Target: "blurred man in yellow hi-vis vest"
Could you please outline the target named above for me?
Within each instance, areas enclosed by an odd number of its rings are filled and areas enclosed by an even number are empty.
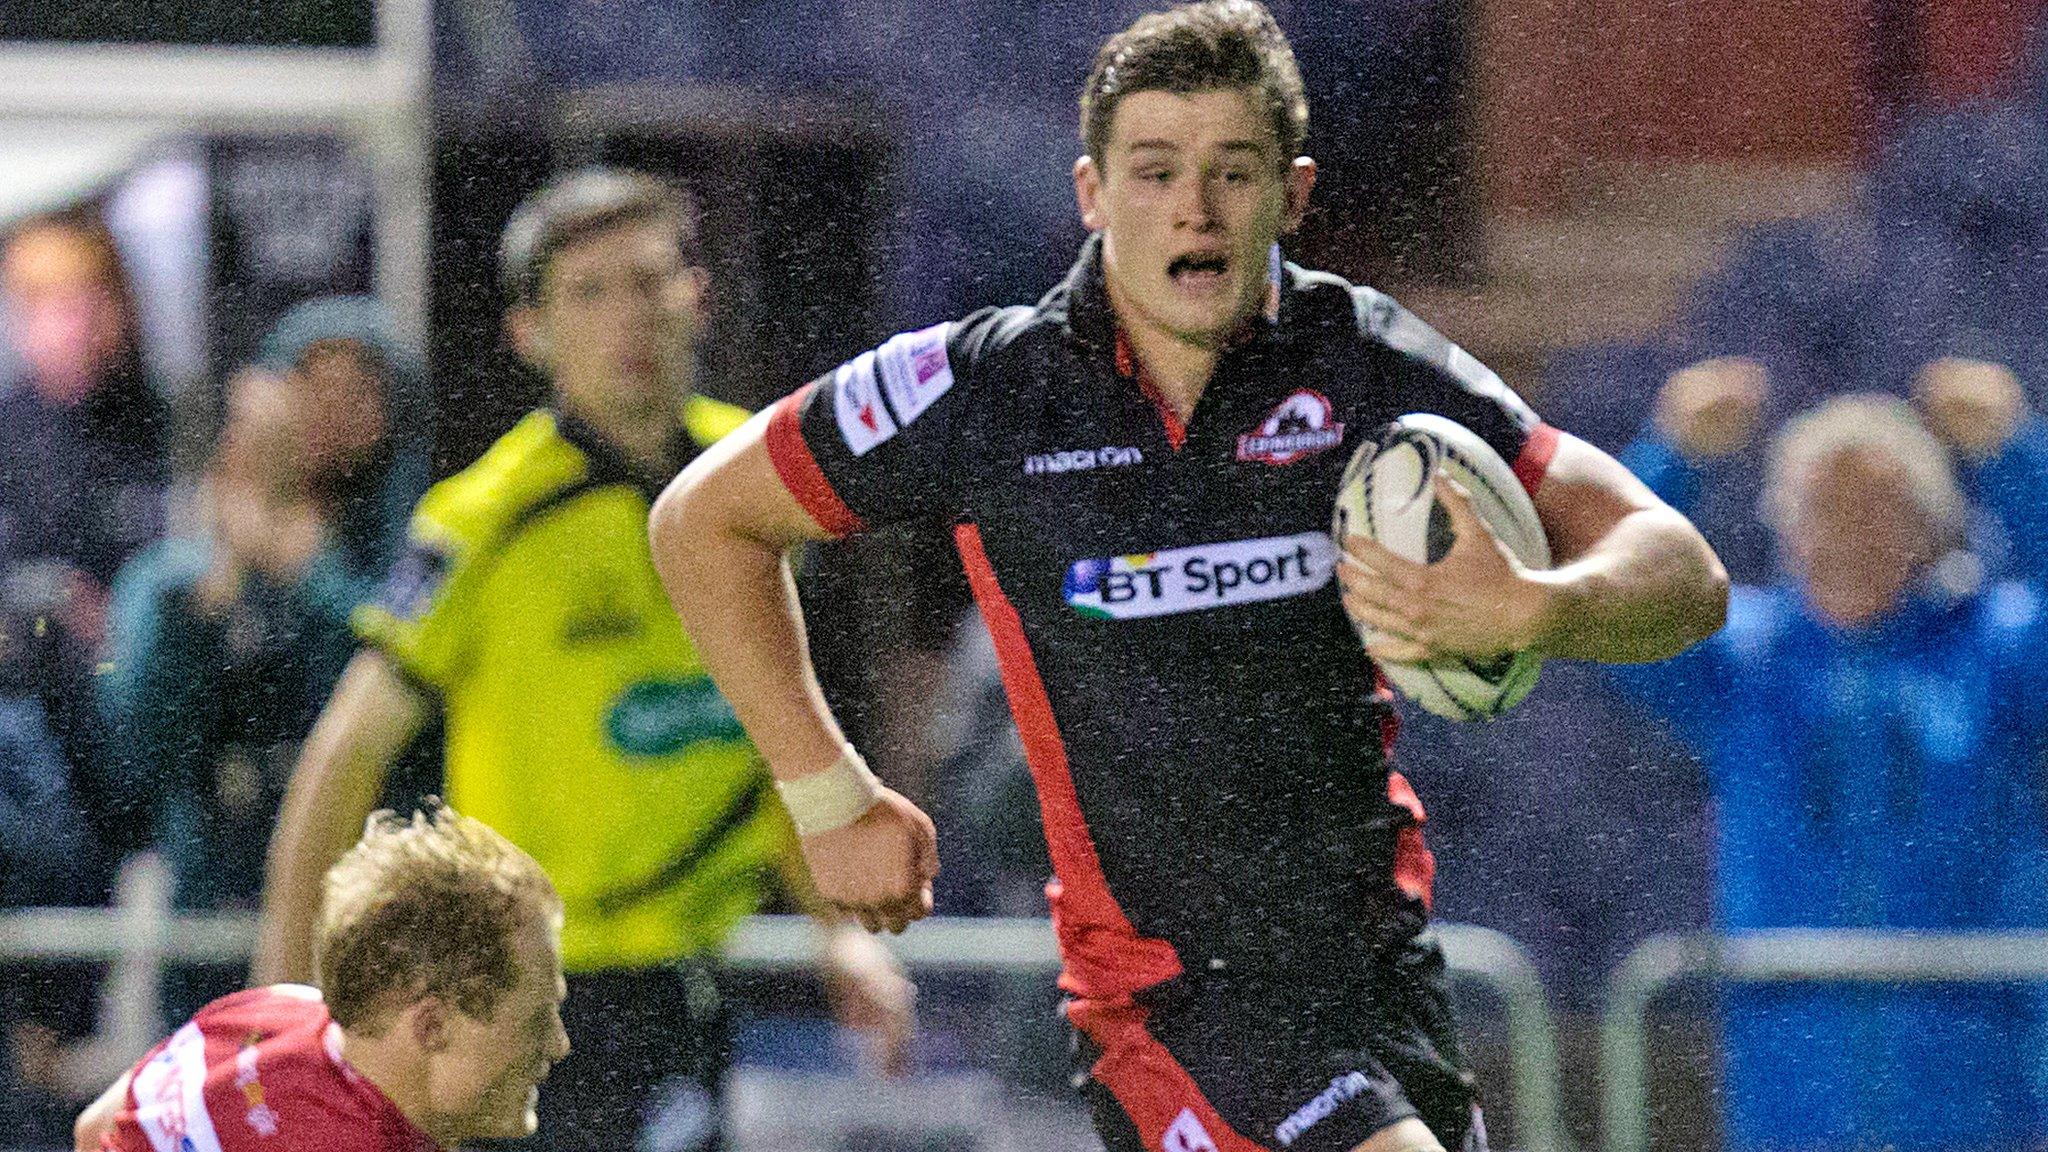
[[[695,217],[682,193],[640,173],[588,168],[559,177],[524,201],[506,228],[500,254],[513,348],[554,383],[554,408],[530,413],[469,468],[432,489],[414,511],[410,553],[396,565],[382,599],[358,611],[359,651],[307,741],[273,842],[256,980],[305,979],[320,875],[358,835],[390,765],[437,704],[445,716],[447,798],[536,857],[563,894],[562,958],[571,990],[564,1013],[574,1053],[555,1070],[541,1113],[538,1142],[551,1152],[629,1147],[648,1116],[660,1116],[664,1149],[722,1147],[721,1092],[730,1042],[716,982],[718,946],[781,876],[806,889],[791,830],[763,765],[684,634],[651,565],[645,526],[652,500],[668,478],[747,415],[692,391],[706,277],[696,260]],[[879,1033],[884,1065],[898,1065],[910,1032],[911,988],[887,952],[853,925],[823,934],[823,962],[848,1021]]]

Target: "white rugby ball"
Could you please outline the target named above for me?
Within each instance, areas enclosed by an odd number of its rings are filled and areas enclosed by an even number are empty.
[[[1418,562],[1433,563],[1447,552],[1454,537],[1447,514],[1436,501],[1434,479],[1441,470],[1470,494],[1476,512],[1525,567],[1548,568],[1552,560],[1547,539],[1532,502],[1506,461],[1473,431],[1441,415],[1413,412],[1398,418],[1360,446],[1342,474],[1331,531],[1340,546],[1347,533],[1368,535],[1396,554]],[[1380,662],[1383,672],[1396,689],[1428,711],[1455,720],[1491,719],[1514,707],[1534,688],[1542,657],[1528,650],[1488,660],[1453,658],[1414,664]],[[1361,639],[1371,640],[1370,630],[1360,626]]]

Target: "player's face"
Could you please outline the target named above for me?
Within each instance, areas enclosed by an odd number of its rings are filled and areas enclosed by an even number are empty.
[[[672,219],[630,221],[563,247],[547,265],[538,304],[528,312],[522,350],[552,376],[557,391],[570,409],[597,417],[673,418],[692,381],[696,337],[700,328],[705,278],[702,269],[687,264],[681,248],[680,225]]]
[[[1088,156],[1077,162],[1075,176],[1084,223],[1102,234],[1106,276],[1121,320],[1158,329],[1185,341],[1212,344],[1227,338],[1266,304],[1270,246],[1299,222],[1314,175],[1313,162],[1285,157],[1255,89],[1222,89],[1185,94],[1141,90],[1122,99],[1114,114],[1110,139],[1100,164]]]
[[[480,1020],[455,1012],[451,1042],[435,1083],[435,1106],[455,1119],[447,1128],[459,1131],[462,1139],[513,1139],[529,1135],[536,1129],[539,1086],[553,1065],[568,1055],[570,1045],[559,1012],[566,990],[559,959],[559,927],[536,923],[522,930],[515,946],[521,973],[519,981],[502,996],[487,1019]]]

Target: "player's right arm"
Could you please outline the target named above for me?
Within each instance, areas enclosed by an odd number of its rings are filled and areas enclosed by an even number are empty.
[[[424,724],[431,703],[378,650],[364,649],[353,658],[302,748],[269,849],[262,918],[252,975],[252,985],[312,981],[312,937],[326,871],[360,836],[390,768]]]
[[[112,1085],[82,1111],[74,1123],[74,1152],[102,1152],[108,1137],[114,1133],[118,1114],[127,1103],[133,1072],[124,1072]]]
[[[852,751],[824,699],[809,656],[787,555],[798,544],[835,537],[799,504],[777,472],[767,443],[772,411],[761,413],[699,457],[669,485],[652,510],[650,530],[654,561],[668,594],[706,666],[781,785],[844,769],[842,757]],[[885,787],[864,814],[844,826],[801,837],[802,850],[821,897],[875,930],[901,931],[908,922],[929,914],[937,865],[933,824],[906,798]]]

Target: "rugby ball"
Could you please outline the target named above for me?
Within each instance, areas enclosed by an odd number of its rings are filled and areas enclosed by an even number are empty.
[[[1468,492],[1477,513],[1525,567],[1548,568],[1552,560],[1547,539],[1532,502],[1506,461],[1473,431],[1439,414],[1412,413],[1396,419],[1359,447],[1342,474],[1331,531],[1339,546],[1351,532],[1370,536],[1395,554],[1432,564],[1448,552],[1454,537],[1448,515],[1438,504],[1433,483],[1440,470]],[[1515,706],[1534,688],[1542,657],[1528,650],[1489,659],[1452,658],[1417,664],[1381,663],[1382,672],[1398,691],[1428,711],[1458,721],[1490,719]],[[1359,627],[1361,640],[1371,640],[1370,629]]]

